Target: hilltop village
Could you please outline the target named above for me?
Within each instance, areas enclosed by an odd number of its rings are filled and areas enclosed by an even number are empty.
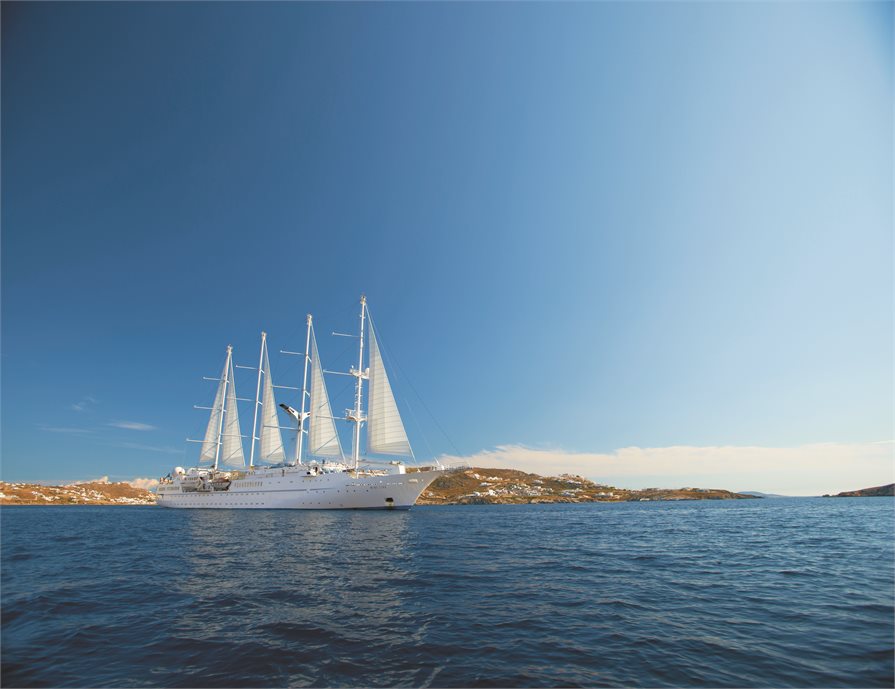
[[[155,505],[155,494],[147,490],[135,487],[128,483],[91,482],[60,486],[52,486],[37,484],[0,482],[0,504],[9,505]]]

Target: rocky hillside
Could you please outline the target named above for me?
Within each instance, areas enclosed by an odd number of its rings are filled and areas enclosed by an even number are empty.
[[[895,496],[895,484],[889,484],[887,485],[879,486],[856,490],[841,492],[833,496],[829,495],[825,495],[822,497],[870,497]]]
[[[597,502],[726,499],[748,499],[756,497],[723,490],[692,488],[668,489],[651,488],[640,490],[629,490],[596,483],[582,477],[565,474],[555,477],[548,477],[507,469],[472,468],[460,471],[456,471],[438,479],[421,496],[417,504],[508,504]]]
[[[128,483],[112,483],[96,482],[59,486],[48,486],[37,484],[0,482],[0,505],[80,505],[84,504],[103,505],[143,505],[155,503],[155,495],[149,491],[134,487]]]

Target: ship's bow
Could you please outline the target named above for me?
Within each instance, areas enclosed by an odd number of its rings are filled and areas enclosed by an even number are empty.
[[[420,496],[434,481],[447,473],[444,469],[432,469],[404,474],[404,491],[400,501],[395,501],[394,507],[399,508],[408,509],[414,505]]]

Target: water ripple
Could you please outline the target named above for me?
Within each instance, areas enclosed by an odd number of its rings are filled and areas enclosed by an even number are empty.
[[[841,501],[809,499],[663,504],[432,507],[399,513],[254,511],[225,513],[120,507],[2,508],[2,686],[237,687],[241,686],[646,687],[889,687],[893,681],[893,501],[881,498]]]

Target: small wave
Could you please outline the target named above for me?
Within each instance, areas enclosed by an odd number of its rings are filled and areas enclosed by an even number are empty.
[[[376,516],[324,514],[327,532],[275,528],[271,514],[240,513],[238,523],[210,522],[211,515],[109,507],[91,511],[3,512],[2,686],[533,686],[890,686],[892,677],[892,551],[887,539],[894,522],[891,510],[872,508],[830,526],[830,502],[793,500],[734,510],[717,503],[690,509],[646,509],[627,505],[467,510],[421,509],[406,513],[399,536],[381,529]],[[357,534],[368,524],[377,529],[377,542],[331,536],[347,524]],[[55,531],[66,538],[31,558],[30,544]],[[779,539],[782,527],[818,544],[793,548],[791,540]],[[115,534],[124,519],[128,536],[111,549],[102,534]],[[160,536],[176,533],[176,548],[159,546]]]

